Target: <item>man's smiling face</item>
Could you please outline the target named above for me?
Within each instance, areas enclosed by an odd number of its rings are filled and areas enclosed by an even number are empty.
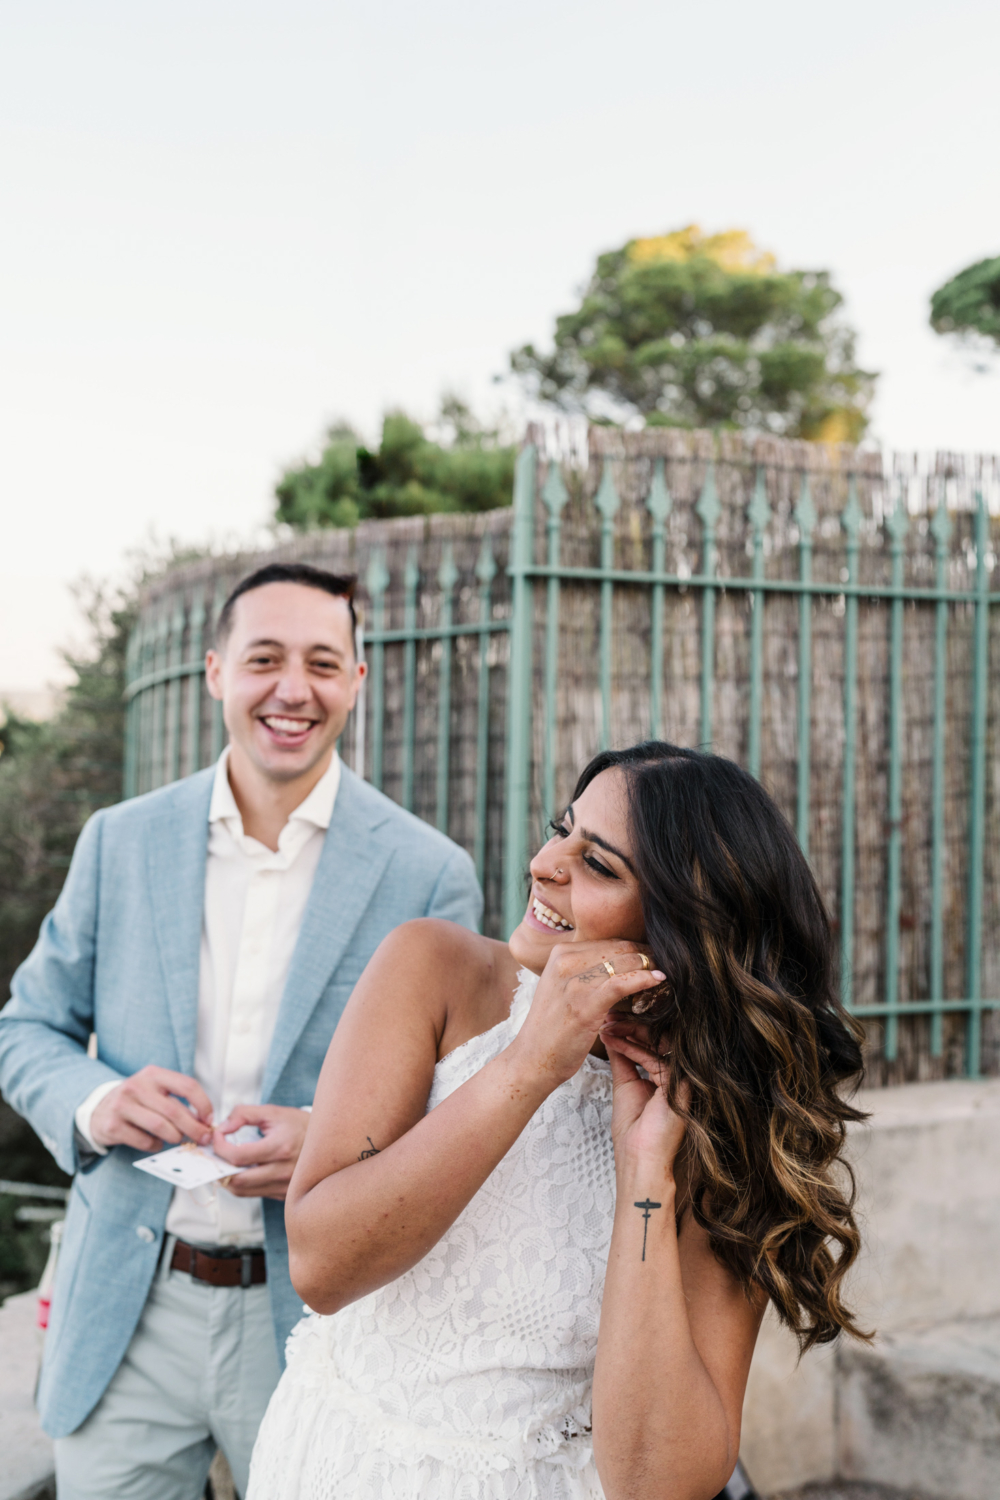
[[[347,600],[299,583],[277,582],[253,589],[236,600],[230,633],[220,649],[207,654],[208,691],[222,700],[224,719],[236,754],[244,756],[267,780],[285,783],[310,774],[331,752],[354,705],[366,669],[355,661],[350,612]]]

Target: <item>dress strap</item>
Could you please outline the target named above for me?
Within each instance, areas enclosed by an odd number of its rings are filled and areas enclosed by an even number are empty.
[[[518,1033],[528,1013],[538,981],[538,976],[523,968],[518,975],[519,983],[512,999],[511,1008],[507,1017],[489,1030],[472,1038],[452,1051],[437,1064],[427,1106],[429,1111],[500,1053]]]

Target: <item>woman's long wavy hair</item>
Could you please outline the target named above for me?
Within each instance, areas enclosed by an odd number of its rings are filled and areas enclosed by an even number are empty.
[[[597,774],[615,767],[626,779],[635,871],[641,888],[647,942],[666,979],[643,1018],[655,1048],[671,1052],[668,1100],[687,1120],[685,1158],[692,1213],[708,1234],[715,1254],[749,1294],[762,1288],[803,1349],[831,1341],[842,1331],[867,1339],[842,1301],[842,1279],[860,1251],[860,1235],[853,1216],[854,1179],[843,1153],[847,1122],[865,1118],[841,1093],[861,1081],[860,1029],[839,1004],[830,921],[810,869],[785,819],[755,778],[725,758],[655,741],[596,756],[577,781],[574,800]],[[678,1088],[685,1080],[691,1089],[687,1110],[679,1103]]]

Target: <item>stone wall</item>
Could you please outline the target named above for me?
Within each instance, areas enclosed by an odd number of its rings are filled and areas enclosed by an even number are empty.
[[[1000,1081],[913,1084],[863,1093],[861,1103],[872,1112],[869,1124],[853,1129],[850,1154],[858,1175],[864,1252],[850,1282],[849,1302],[878,1337],[872,1352],[846,1342],[799,1359],[794,1341],[768,1313],[753,1362],[744,1411],[743,1459],[756,1484],[769,1495],[813,1481],[857,1478],[912,1485],[922,1493],[985,1500],[1000,1492],[1000,1449],[982,1410],[993,1407],[1000,1428],[994,1373],[1000,1361],[1000,1143]],[[911,1431],[899,1457],[889,1441],[892,1426],[910,1423],[922,1400],[927,1408],[923,1440],[940,1458],[937,1472]],[[959,1454],[944,1453],[949,1431],[956,1437]],[[899,1472],[902,1462],[917,1471],[914,1478]],[[914,1406],[914,1379],[921,1390]],[[979,1414],[967,1420],[970,1403]]]

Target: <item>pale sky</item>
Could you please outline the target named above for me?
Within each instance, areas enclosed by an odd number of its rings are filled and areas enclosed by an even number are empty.
[[[991,0],[849,0],[834,8],[779,1],[677,5],[673,0],[510,0],[502,7],[447,0],[352,4],[303,0],[88,0],[0,0],[0,689],[35,689],[58,675],[56,650],[76,629],[67,584],[81,573],[120,576],[126,552],[153,534],[195,541],[248,538],[269,519],[273,482],[285,464],[312,451],[331,417],[346,416],[375,438],[383,410],[396,404],[426,419],[446,386],[488,409],[511,347],[550,339],[555,314],[568,309],[600,250],[697,221],[706,231],[743,226],[786,267],[829,268],[845,297],[863,365],[881,372],[872,434],[890,447],[1000,451],[1000,372],[980,377],[927,328],[928,294],[958,268],[1000,252],[1000,8]]]

